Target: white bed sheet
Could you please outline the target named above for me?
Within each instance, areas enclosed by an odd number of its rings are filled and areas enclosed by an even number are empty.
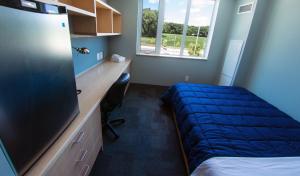
[[[286,157],[264,158],[258,158],[236,157],[216,157],[207,160],[200,164],[190,176],[300,176],[300,157]]]

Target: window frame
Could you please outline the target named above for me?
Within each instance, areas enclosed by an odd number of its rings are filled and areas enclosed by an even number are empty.
[[[211,21],[207,38],[207,42],[206,46],[204,50],[204,56],[187,56],[183,55],[183,53],[185,46],[185,42],[187,35],[186,36],[188,25],[188,24],[192,2],[192,0],[187,0],[187,6],[183,32],[182,36],[182,40],[180,50],[180,55],[170,55],[160,54],[160,50],[162,41],[162,35],[164,19],[165,9],[165,1],[167,0],[159,0],[159,12],[158,21],[157,34],[155,46],[155,53],[153,54],[149,54],[141,52],[141,40],[142,32],[141,27],[142,29],[143,7],[143,0],[138,0],[137,32],[136,51],[136,55],[143,56],[165,57],[170,58],[191,59],[206,60],[209,58],[208,57],[210,49],[216,22],[219,9],[220,0],[216,0]]]

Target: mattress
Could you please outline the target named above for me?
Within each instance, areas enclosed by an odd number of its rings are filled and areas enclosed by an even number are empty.
[[[185,154],[188,160],[189,168],[191,173],[202,163],[208,159],[215,157],[289,157],[300,156],[300,123],[267,102],[245,89],[238,87],[212,86],[213,85],[194,84],[180,83],[173,86],[162,96],[162,100],[167,104],[171,105],[175,112],[176,118],[184,149]]]
[[[230,157],[216,157],[207,160],[200,164],[190,176],[295,176],[300,175],[300,157],[286,157],[264,158]]]

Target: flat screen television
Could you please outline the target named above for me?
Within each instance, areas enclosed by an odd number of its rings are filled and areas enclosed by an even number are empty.
[[[65,8],[30,1],[22,2],[18,0],[0,0],[0,65],[0,138],[11,162],[18,175],[23,175],[55,141],[62,133],[79,112],[79,108],[77,96],[74,70],[68,22],[68,18]]]

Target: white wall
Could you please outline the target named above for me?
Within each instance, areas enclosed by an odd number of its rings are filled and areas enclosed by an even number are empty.
[[[256,10],[253,19],[246,45],[243,54],[235,82],[235,85],[243,86],[243,84],[244,80],[248,73],[247,72],[249,66],[254,58],[254,50],[258,47],[258,43],[259,39],[262,35],[260,31],[261,31],[266,21],[267,12],[268,12],[270,8],[268,0],[257,0]]]
[[[221,0],[215,28],[214,36],[213,36],[211,48],[207,61],[201,60],[192,60],[176,58],[169,58],[142,56],[136,56],[136,43],[138,2],[138,1],[139,0],[108,0],[108,3],[121,12],[123,16],[123,35],[118,37],[112,37],[109,42],[109,53],[117,53],[133,59],[132,70],[132,81],[136,83],[140,83],[156,85],[170,85],[184,80],[185,75],[190,75],[190,82],[212,84],[216,82],[217,75],[220,69],[220,65],[223,61],[223,57],[228,34],[228,30],[231,24],[233,11],[235,4],[235,0]]]
[[[300,82],[299,72],[300,64],[300,50],[299,46],[300,36],[300,13],[299,9],[300,5],[300,0],[265,0],[270,7],[266,10],[268,14],[260,17],[265,20],[256,36],[256,47],[253,53],[252,58],[248,60],[248,64],[244,72],[247,74],[240,75],[238,85],[243,86],[271,103],[294,118],[300,121],[300,90],[299,92]]]
[[[242,5],[253,2],[256,2],[256,0],[236,0],[235,8],[233,13],[233,22],[231,26],[230,31],[229,38],[233,40],[243,40],[245,41],[247,39],[248,35],[252,22],[252,20],[253,12],[249,13],[239,14],[237,14],[239,6]]]
[[[238,14],[238,10],[241,5],[247,4],[252,2],[256,3],[257,0],[236,0],[235,7],[233,13],[232,19],[232,23],[229,30],[228,40],[225,47],[227,52],[230,42],[230,40],[242,40],[244,44],[242,51],[244,51],[244,47],[248,49],[247,43],[245,42],[248,42],[248,35],[250,31],[252,23],[252,20],[254,12],[254,7],[252,13],[248,13]],[[224,61],[223,62],[220,66],[223,67]],[[240,62],[238,62],[237,65],[238,67]],[[225,59],[225,55],[224,54],[223,59]],[[220,72],[221,74],[221,70],[220,68]],[[216,78],[219,79],[221,78]]]

